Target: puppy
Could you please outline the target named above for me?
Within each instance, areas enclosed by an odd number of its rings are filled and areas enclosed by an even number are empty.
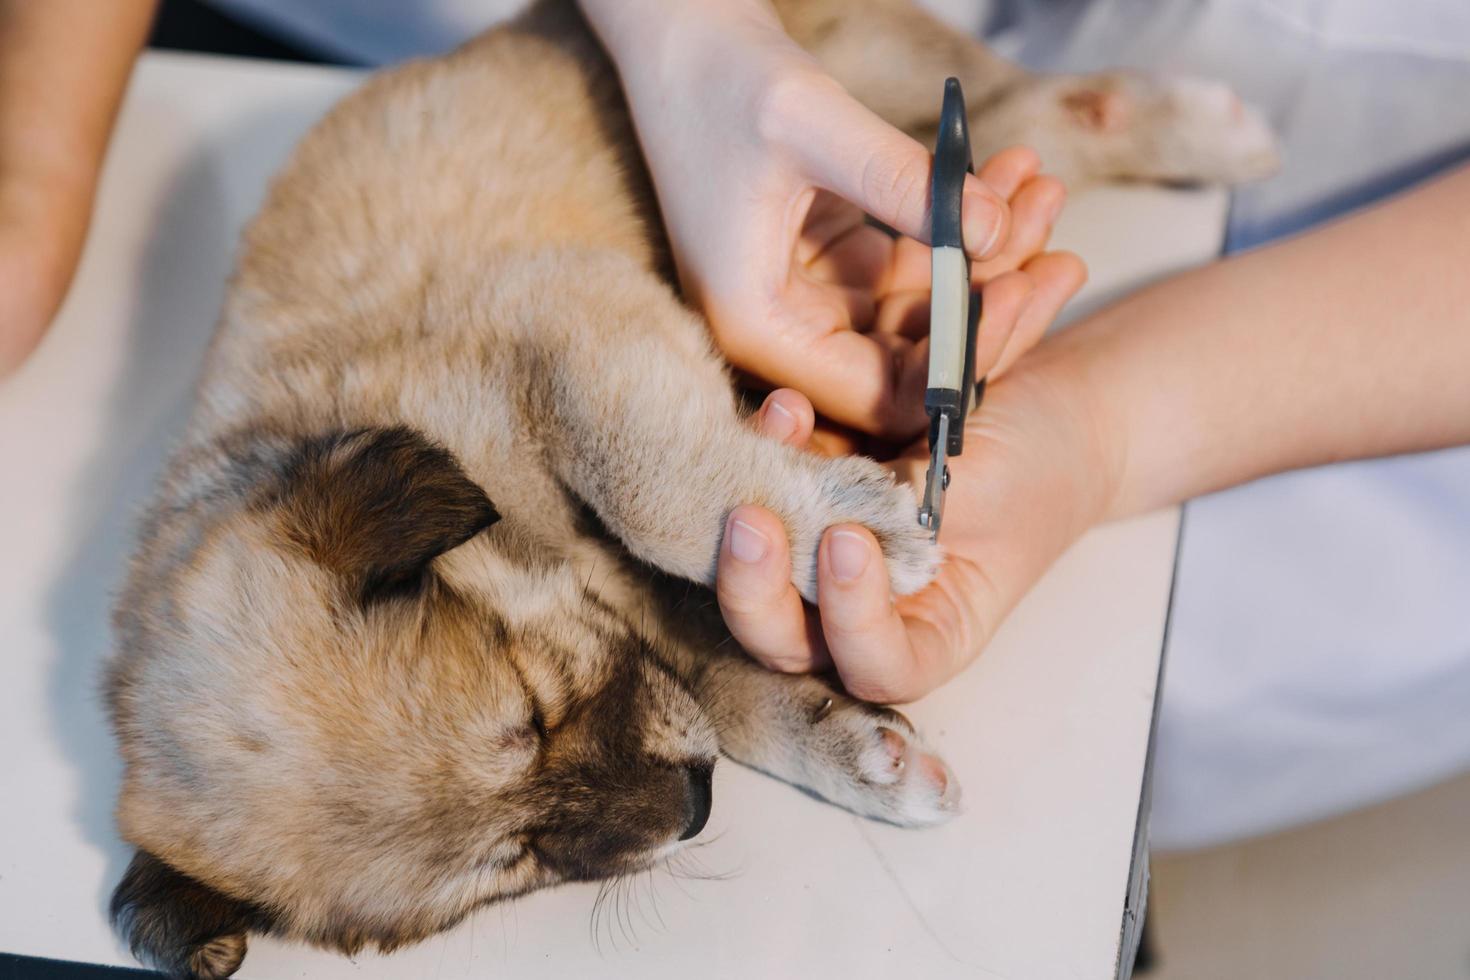
[[[392,949],[453,925],[476,907],[561,882],[602,878],[646,867],[700,831],[711,809],[711,773],[720,752],[861,814],[911,827],[938,823],[956,812],[958,784],[900,714],[851,700],[823,680],[761,671],[731,644],[700,585],[710,585],[726,513],[738,503],[760,503],[781,515],[791,536],[796,585],[811,597],[818,536],[832,523],[861,522],[877,534],[896,588],[910,592],[930,581],[940,557],[916,522],[914,495],[866,458],[822,459],[757,437],[743,424],[731,384],[699,318],[681,304],[616,76],[571,3],[549,3],[443,57],[379,74],[329,114],[298,148],[247,232],[189,425],[159,485],[116,615],[118,650],[107,679],[110,709],[126,767],[117,821],[137,852],[111,903],[116,926],[140,959],[176,977],[225,978],[240,966],[249,932],[271,933],[343,950]],[[897,0],[793,0],[778,5],[791,31],[858,97],[921,138],[933,133],[942,78],[959,74],[972,101],[977,152],[1030,140],[1072,178],[1237,179],[1265,166],[1254,122],[1218,92],[1206,99],[1141,77],[1035,78]]]

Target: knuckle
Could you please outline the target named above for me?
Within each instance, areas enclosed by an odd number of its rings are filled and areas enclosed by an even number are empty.
[[[918,695],[910,692],[911,685],[898,678],[882,677],[856,679],[849,681],[844,678],[844,685],[852,696],[859,700],[873,704],[886,705],[914,700]]]
[[[717,585],[719,607],[726,618],[730,623],[753,624],[764,623],[778,614],[775,601],[780,595],[780,588],[772,589],[763,582],[747,582],[736,584],[723,581]]]
[[[868,206],[879,205],[892,214],[910,216],[917,220],[927,207],[929,173],[927,161],[906,154],[902,161],[880,151],[870,155],[861,170],[859,190]]]
[[[801,139],[814,104],[813,96],[831,81],[823,73],[805,65],[784,66],[771,72],[754,94],[751,115],[756,133],[762,142],[779,146],[790,145]]]
[[[1067,196],[1066,184],[1058,178],[1048,174],[1041,174],[1033,179],[1037,186],[1045,190],[1047,194],[1065,200]]]
[[[787,651],[777,652],[762,651],[751,655],[764,667],[774,672],[789,674],[798,674],[810,672],[813,666],[812,658],[800,652],[795,653]]]
[[[893,615],[892,609],[886,602],[881,604],[869,600],[859,602],[835,604],[831,607],[824,609],[824,621],[836,636],[847,643],[869,645],[880,635],[885,632]],[[879,567],[883,564],[876,562]]]
[[[1000,152],[1013,157],[1021,169],[1028,172],[1034,172],[1040,169],[1042,162],[1040,155],[1035,149],[1026,144],[1012,144]]]

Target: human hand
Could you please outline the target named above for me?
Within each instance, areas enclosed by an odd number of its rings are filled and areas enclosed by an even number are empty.
[[[35,348],[56,314],[77,265],[88,220],[92,196],[90,186],[75,188],[66,181],[34,175],[0,175],[0,378],[14,370]]]
[[[931,160],[929,151],[855,101],[785,34],[768,4],[759,2],[672,4],[651,0],[583,1],[619,66],[686,296],[707,315],[716,342],[734,366],[766,383],[802,390],[822,415],[846,426],[895,439],[910,439],[925,426],[922,398],[927,369],[926,323],[905,315],[878,316],[910,305],[889,300],[929,295],[928,216]],[[989,310],[1021,304],[1032,287],[1017,271],[1042,249],[1065,198],[1060,182],[1038,174],[1039,162],[1030,150],[1016,149],[998,154],[967,181],[963,206],[965,242]],[[908,237],[896,239],[865,222],[864,211]]]
[[[805,671],[834,666],[847,689],[857,697],[884,703],[912,700],[954,675],[980,652],[1008,612],[1068,545],[1106,513],[1119,476],[1115,442],[1087,400],[1088,388],[1070,360],[1041,349],[1008,373],[993,368],[983,405],[968,420],[964,455],[949,460],[954,482],[947,498],[943,537],[946,560],[933,584],[912,595],[893,598],[879,544],[864,527],[842,524],[827,530],[818,553],[818,606],[806,607],[791,585],[790,556],[783,526],[771,511],[742,505],[730,514],[720,552],[716,588],[723,615],[733,635],[752,656],[774,670]],[[795,391],[781,390],[771,394],[754,420],[762,432],[796,445],[807,444],[815,420],[810,403]],[[1038,293],[1029,308],[1054,314],[1082,283],[1080,262],[1059,254],[1032,263]],[[927,443],[922,439],[890,464],[900,480],[920,484],[927,461]]]

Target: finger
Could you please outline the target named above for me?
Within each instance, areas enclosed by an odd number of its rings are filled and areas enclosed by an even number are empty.
[[[1086,284],[1087,268],[1078,256],[1068,252],[1044,253],[1027,263],[1022,269],[1035,285],[1034,292],[1018,320],[1005,347],[986,376],[992,379],[999,378],[1043,337],[1063,307]]]
[[[810,257],[805,264],[809,272],[820,280],[846,286],[863,288],[876,293],[885,292],[895,250],[895,240],[879,229],[868,225],[861,225],[850,229],[828,242],[823,249]]]
[[[810,197],[798,226],[800,230],[794,253],[799,263],[808,264],[813,258],[849,232],[868,225],[862,210],[834,194],[813,188],[808,191]]]
[[[809,451],[821,456],[834,457],[857,454],[860,450],[863,443],[861,434],[852,429],[819,417],[811,438],[805,448]]]
[[[899,292],[891,292],[880,301],[873,327],[874,334],[893,334],[915,341],[928,335],[931,294],[928,289],[912,289]]]
[[[877,302],[872,290],[856,287],[842,287],[828,286],[836,291],[836,295],[845,309],[847,325],[849,329],[864,332],[870,331],[876,316]]]
[[[931,158],[927,150],[840,90],[821,110],[792,113],[792,132],[772,134],[792,148],[808,177],[819,186],[842,197],[902,234],[927,242],[930,234]],[[962,229],[966,250],[977,259],[997,255],[1009,232],[1009,210],[1003,198],[972,174],[966,179],[962,202]]]
[[[805,446],[810,439],[815,425],[815,413],[809,400],[799,392],[788,388],[782,388],[769,393],[760,408],[750,419],[757,432],[776,441],[799,448]]]
[[[998,194],[1008,200],[1015,195],[1022,185],[1039,173],[1041,164],[1039,155],[1030,147],[1021,145],[1006,148],[993,155],[983,163],[977,171],[977,176]]]
[[[1012,217],[1010,236],[999,253],[989,260],[977,263],[972,268],[972,280],[982,282],[1018,268],[1025,262],[1042,251],[1063,208],[1066,198],[1064,185],[1054,177],[1044,175],[1030,179],[1019,189],[1010,202]]]
[[[927,337],[921,336],[916,340],[895,332],[884,333],[874,332],[871,335],[875,344],[887,351],[893,363],[900,366],[912,366],[915,360],[914,349],[919,342],[927,342]],[[906,398],[911,392],[904,386],[904,382],[900,380],[900,389],[897,398]]]
[[[907,631],[910,653],[907,671],[877,680],[889,701],[913,701],[958,673],[980,653],[1010,605],[1001,605],[996,589],[972,558],[960,552],[949,556],[938,577],[921,592],[897,598],[896,607]]]
[[[1019,267],[1045,247],[1066,199],[1064,186],[1054,178],[1045,175],[1026,181],[1012,201],[1012,229],[1010,238],[998,256],[985,262],[973,263],[971,271],[972,281],[977,288],[989,280]],[[904,237],[894,242],[887,275],[881,281],[886,283],[886,290],[880,285],[877,290],[880,304],[894,293],[930,289],[932,274],[930,250],[920,242]]]
[[[829,529],[820,544],[818,560],[818,606],[825,643],[846,690],[859,699],[887,702],[895,692],[907,693],[915,688],[919,673],[905,623],[896,612],[886,568],[878,543],[866,528],[846,523]]]
[[[873,281],[886,283],[886,290],[882,284],[876,288],[880,304],[893,294],[923,291],[926,295],[931,286],[932,266],[930,249],[922,243],[908,236],[893,240],[887,276]],[[1008,198],[1016,193],[1025,182],[1036,176],[1039,159],[1033,151],[1026,147],[1015,147],[1001,152],[993,157],[982,167],[981,178],[991,187]]]
[[[828,654],[847,691],[864,700],[884,704],[914,701],[956,674],[979,654],[998,624],[1024,591],[1024,587],[1001,593],[973,560],[963,555],[950,555],[935,581],[918,593],[893,599],[879,546],[868,531],[858,525],[839,525],[829,530],[822,543],[818,566],[818,595],[822,632]],[[866,551],[844,556],[843,549],[865,547]],[[1011,584],[1019,586],[1035,579],[1018,579]],[[839,566],[849,562],[845,580]]]
[[[727,627],[738,643],[754,658],[769,669],[787,672],[806,672],[825,668],[830,663],[818,628],[812,624],[799,594],[791,583],[791,561],[784,527],[774,514],[758,506],[735,507],[728,518],[717,565],[716,596]]]
[[[785,285],[787,295],[778,300],[782,305],[802,312],[804,319],[803,330],[810,335],[821,335],[835,331],[868,330],[876,315],[876,297],[870,289],[842,286],[819,279],[804,268],[792,268]]]
[[[800,275],[791,277],[778,314],[768,317],[758,335],[728,328],[724,320],[711,311],[710,322],[718,342],[733,365],[775,386],[791,387],[808,394],[817,413],[861,432],[897,439],[910,438],[926,425],[921,396],[915,401],[907,383],[917,352],[895,352],[869,334],[852,331],[850,311],[842,295],[834,296],[831,288]],[[785,318],[792,312],[799,314],[799,320]]]
[[[977,330],[975,360],[975,380],[988,376],[1007,347],[1018,324],[1033,298],[1035,284],[1027,273],[1018,270],[1007,273],[988,283],[983,289],[980,322]]]
[[[890,270],[886,281],[887,293],[917,290],[929,291],[932,281],[932,253],[929,247],[911,238],[901,237],[895,241]]]
[[[1028,271],[1016,270],[1000,276],[983,286],[981,319],[977,332],[975,363],[976,379],[996,375],[996,367],[1010,351],[1007,367],[1039,339],[1049,320],[1027,315],[1037,287]],[[919,345],[928,332],[930,294],[924,290],[889,295],[879,307],[872,336],[876,339],[887,337],[902,338],[915,345],[913,354],[905,354],[904,362],[911,370],[900,379],[900,397],[911,397],[926,375],[914,373],[926,365],[917,356]],[[1064,303],[1081,283],[1076,281],[1076,266],[1081,262],[1070,256],[1062,263],[1042,263],[1039,268],[1050,277],[1049,289],[1061,294],[1060,302]],[[1013,338],[1023,323],[1032,329],[1018,347]],[[1050,293],[1046,307],[1053,317],[1060,305]]]

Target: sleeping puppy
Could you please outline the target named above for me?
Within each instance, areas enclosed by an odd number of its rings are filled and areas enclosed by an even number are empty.
[[[915,497],[870,459],[824,459],[760,438],[744,426],[730,382],[700,319],[681,304],[615,75],[570,2],[546,5],[444,57],[379,74],[327,116],[299,147],[248,230],[189,426],[158,488],[116,616],[119,650],[109,672],[109,702],[126,767],[117,820],[137,852],[111,903],[116,925],[139,958],[176,977],[226,977],[240,966],[249,932],[272,933],[351,952],[366,945],[390,949],[451,926],[476,907],[560,882],[604,878],[648,866],[700,831],[711,809],[711,771],[722,753],[867,816],[911,827],[938,823],[956,812],[958,784],[900,714],[850,699],[820,679],[763,672],[730,643],[706,595],[727,512],[757,502],[781,515],[791,536],[797,586],[811,596],[817,539],[830,524],[858,521],[878,535],[896,588],[912,592],[930,580],[940,558],[915,520]],[[971,95],[978,152],[1028,138],[1073,177],[1236,178],[1261,167],[1252,120],[1144,78],[1034,79],[897,1],[810,0],[779,5],[792,31],[855,93],[914,134],[933,132],[942,77],[957,73]]]

